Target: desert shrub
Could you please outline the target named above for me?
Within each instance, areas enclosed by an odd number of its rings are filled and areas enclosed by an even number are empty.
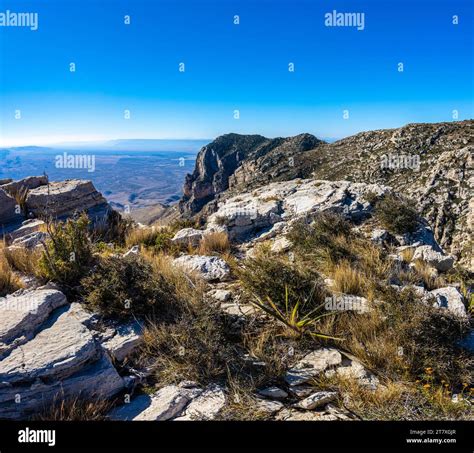
[[[352,260],[352,253],[350,247],[350,242],[354,236],[352,232],[350,223],[341,216],[330,212],[318,213],[313,219],[303,219],[295,222],[288,234],[288,238],[294,245],[294,251],[306,260],[312,261],[315,266],[323,270],[326,270],[336,263],[343,259],[348,260]]]
[[[151,265],[139,257],[131,255],[125,258],[113,256],[102,258],[95,267],[92,273],[81,280],[83,301],[92,311],[97,312],[107,318],[122,319],[129,319],[133,317],[153,317],[166,316],[167,311],[174,309],[177,301],[171,284],[162,276],[154,274]]]
[[[46,242],[43,255],[39,261],[39,273],[46,278],[68,286],[77,284],[79,280],[87,271],[93,259],[92,246],[89,238],[88,231],[90,222],[87,215],[84,213],[76,218],[70,218],[64,222],[52,223],[47,223],[47,229],[50,237]]]
[[[265,299],[270,298],[275,305],[280,308],[285,308],[285,295],[287,291],[290,299],[294,301],[306,302],[302,312],[303,314],[324,302],[326,291],[322,280],[318,273],[307,268],[301,267],[284,259],[276,256],[270,253],[262,253],[246,260],[243,265],[237,270],[237,274],[244,288],[253,300],[256,296],[261,299]]]
[[[411,201],[391,194],[385,196],[376,204],[375,213],[376,217],[384,228],[393,233],[398,234],[410,233],[416,230],[419,224],[418,219],[418,214]]]
[[[209,255],[215,253],[227,253],[230,249],[230,244],[228,236],[225,232],[214,232],[205,235],[201,241],[198,250],[199,254],[204,255]]]
[[[375,206],[380,199],[382,197],[376,193],[377,192],[371,191],[367,191],[363,196],[363,197],[367,202],[373,206]]]
[[[187,304],[186,309],[182,311],[181,315],[168,322],[152,322],[145,329],[141,354],[142,359],[153,369],[156,381],[162,384],[167,384],[184,380],[193,380],[204,385],[221,380],[225,380],[229,366],[233,367],[237,364],[238,360],[234,346],[227,336],[226,332],[227,328],[225,318],[216,308],[202,300],[193,304]]]

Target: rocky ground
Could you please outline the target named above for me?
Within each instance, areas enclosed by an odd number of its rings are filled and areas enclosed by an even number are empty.
[[[0,181],[0,221],[5,227],[0,262],[0,419],[249,420],[472,419],[473,336],[472,331],[472,274],[466,266],[465,255],[449,252],[442,244],[465,244],[463,228],[473,176],[469,169],[471,136],[464,133],[472,121],[447,125],[414,125],[395,131],[378,131],[328,145],[306,134],[289,139],[269,140],[259,136],[223,136],[201,151],[194,174],[187,178],[180,219],[165,226],[142,227],[112,217],[106,201],[88,181],[49,182],[41,176],[19,181]],[[458,210],[448,207],[455,218],[450,236],[432,216],[422,217],[427,193],[417,192],[422,202],[418,213],[399,193],[392,179],[379,176],[356,179],[312,176],[324,170],[285,167],[282,160],[349,147],[384,150],[391,146],[427,152],[439,165],[432,192],[434,204],[446,195],[438,186],[448,176],[459,199]],[[448,154],[457,160],[449,167],[441,165]],[[91,220],[76,213],[86,210]]]

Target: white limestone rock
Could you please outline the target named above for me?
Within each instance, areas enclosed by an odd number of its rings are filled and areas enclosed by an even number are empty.
[[[213,256],[189,255],[185,255],[178,258],[174,259],[173,264],[188,272],[197,274],[200,277],[207,281],[226,281],[230,276],[230,267],[223,259]]]
[[[321,373],[332,367],[339,365],[342,361],[342,357],[339,351],[333,348],[323,348],[310,352],[304,357],[293,367],[287,372],[285,379],[290,386],[295,386],[303,384],[316,377]]]

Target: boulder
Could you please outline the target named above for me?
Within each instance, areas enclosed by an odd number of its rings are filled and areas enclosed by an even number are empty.
[[[98,358],[99,352],[91,332],[66,311],[56,315],[28,342],[12,350],[9,355],[0,361],[0,382],[11,384],[18,384],[28,382],[33,382],[37,379],[44,381],[50,379],[61,380],[82,368],[86,363],[91,362]]]
[[[36,231],[17,238],[13,241],[11,246],[8,248],[15,247],[19,247],[23,248],[32,249],[43,244],[50,237],[49,234],[41,231]]]
[[[227,280],[230,276],[230,267],[223,259],[213,256],[189,255],[185,255],[178,258],[174,259],[173,264],[181,268],[187,272],[194,273],[206,281],[222,281]]]
[[[23,222],[21,226],[17,229],[8,234],[8,238],[13,241],[19,239],[23,238],[33,233],[40,231],[40,229],[44,228],[45,223],[41,220],[37,219],[31,219]]]
[[[279,238],[278,238],[274,241],[273,242],[271,246],[271,251],[275,253],[284,253],[290,250],[292,246],[292,244],[290,240],[285,237],[281,237]]]
[[[449,287],[439,288],[428,292],[428,296],[434,297],[435,299],[434,306],[441,308],[446,309],[457,316],[467,319],[467,315],[466,308],[464,304],[464,299],[462,295],[457,288],[450,286]]]
[[[256,409],[260,412],[267,413],[265,414],[272,415],[282,410],[285,407],[284,404],[278,401],[268,400],[257,400],[256,405]]]
[[[41,301],[34,310],[21,310],[21,314],[10,320],[10,326],[4,325],[3,340],[8,340],[8,349],[0,361],[0,418],[20,419],[49,408],[56,402],[77,397],[108,399],[123,389],[125,385],[124,380],[120,377],[107,356],[96,342],[91,332],[82,322],[85,317],[81,315],[81,309],[65,305],[65,296],[53,289],[38,289],[24,292],[24,297],[28,297],[30,301],[41,297]]]
[[[445,255],[442,253],[434,250],[432,246],[428,245],[421,245],[423,246],[416,247],[414,253],[412,261],[419,260],[425,261],[428,264],[433,267],[440,272],[447,272],[453,267],[454,263],[454,257]]]
[[[113,410],[108,416],[113,420],[169,420],[179,416],[187,405],[192,399],[200,394],[202,390],[196,387],[187,388],[180,385],[169,385],[159,390],[155,393],[151,395],[141,395],[135,398],[129,403],[127,403]]]
[[[285,377],[286,382],[291,386],[296,386],[307,382],[316,377],[321,373],[332,367],[339,365],[342,361],[342,357],[339,351],[333,348],[322,348],[309,353],[304,357],[293,367],[288,371]]]
[[[14,192],[36,189],[37,188],[48,184],[48,176],[32,176],[16,181],[12,181],[2,186],[3,189],[11,193]]]
[[[29,191],[26,200],[27,211],[36,217],[40,217],[46,215],[56,218],[60,218],[70,216],[77,212],[88,211],[94,209],[99,211],[108,209],[108,205],[104,197],[96,190],[91,181],[83,180],[67,180],[59,182],[53,182],[45,186],[40,186]]]
[[[190,245],[194,247],[198,246],[201,240],[204,236],[204,232],[202,230],[198,230],[193,228],[185,228],[178,231],[171,240],[173,243],[181,245]]]
[[[214,289],[216,290],[212,290],[207,293],[211,298],[221,303],[230,301],[232,298],[232,293],[230,290],[220,289]]]
[[[332,377],[334,374],[342,377],[356,379],[358,384],[371,390],[376,390],[379,384],[379,380],[374,374],[367,370],[365,368],[358,360],[343,354],[343,359],[341,363],[337,368],[326,371],[325,374],[328,377]]]

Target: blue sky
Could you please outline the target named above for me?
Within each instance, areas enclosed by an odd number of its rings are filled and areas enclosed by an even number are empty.
[[[39,12],[38,31],[17,27],[0,27],[0,146],[42,145],[54,142],[130,138],[211,138],[227,132],[256,133],[268,136],[286,136],[308,131],[323,138],[339,138],[364,130],[402,126],[409,122],[452,121],[452,110],[458,110],[460,120],[474,117],[473,1],[467,0],[356,0],[352,1],[304,0],[54,0],[16,1],[0,0],[0,12]],[[359,32],[355,27],[326,27],[324,14],[332,11],[365,13],[365,29]],[[131,15],[131,25],[124,25],[124,15]],[[452,25],[452,15],[459,15],[459,25]],[[180,62],[185,62],[185,73],[178,72]],[[289,62],[295,63],[295,72],[288,72]],[[240,15],[240,25],[234,25],[234,15]],[[70,73],[70,62],[76,63],[76,72]],[[399,62],[404,63],[404,72],[397,72]],[[130,110],[131,119],[124,119],[125,109]],[[21,110],[21,119],[15,119],[15,110]],[[234,119],[234,110],[239,110],[241,119]],[[343,119],[343,110],[349,110],[349,119]]]

